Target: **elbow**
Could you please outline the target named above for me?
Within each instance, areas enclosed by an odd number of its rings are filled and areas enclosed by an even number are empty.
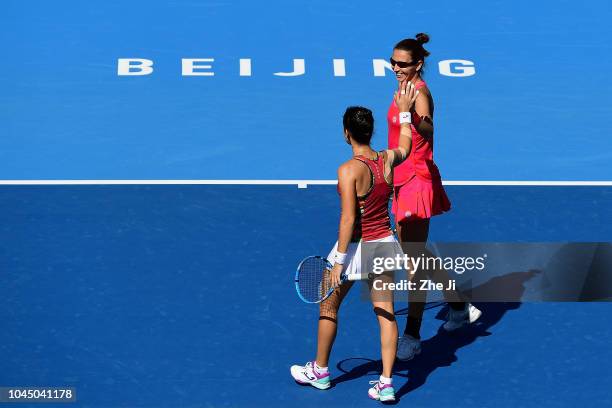
[[[434,131],[433,126],[432,126],[428,123],[418,127],[418,133],[424,137],[424,138],[428,139],[433,137]]]

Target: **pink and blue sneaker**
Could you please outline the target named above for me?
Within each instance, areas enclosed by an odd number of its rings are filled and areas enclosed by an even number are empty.
[[[328,371],[321,374],[316,372],[314,368],[314,361],[312,362],[307,362],[304,366],[294,365],[290,368],[291,374],[295,381],[301,384],[308,384],[318,389],[328,389],[331,385],[329,373]]]
[[[371,399],[377,400],[383,402],[395,401],[395,392],[392,384],[383,384],[378,380],[376,381],[370,381],[370,384],[374,384],[373,388],[369,388],[368,395]]]

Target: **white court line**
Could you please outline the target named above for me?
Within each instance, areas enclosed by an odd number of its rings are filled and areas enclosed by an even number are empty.
[[[337,180],[0,180],[0,185],[295,185],[299,188],[307,188],[308,185],[333,185],[337,184]],[[444,185],[453,186],[612,186],[612,181],[492,181],[463,181],[449,180],[443,182]]]

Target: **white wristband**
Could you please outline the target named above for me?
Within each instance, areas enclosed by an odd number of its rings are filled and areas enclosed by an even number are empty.
[[[347,254],[336,251],[335,255],[334,256],[334,263],[342,265],[344,264],[347,256]]]
[[[401,124],[406,123],[411,124],[412,122],[412,116],[410,112],[400,112],[399,115],[399,123]]]

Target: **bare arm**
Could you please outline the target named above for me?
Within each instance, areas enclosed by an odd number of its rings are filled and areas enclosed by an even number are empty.
[[[357,204],[356,179],[355,169],[350,162],[342,164],[338,170],[338,185],[340,190],[341,206],[341,212],[338,238],[337,253],[346,254],[355,227]],[[331,286],[338,287],[341,281],[340,277],[344,265],[334,261],[334,266],[331,272]]]
[[[415,88],[411,82],[409,82],[400,84],[400,92],[395,92],[395,102],[399,109],[400,113],[400,132],[398,144],[398,148],[389,151],[388,155],[390,159],[391,165],[390,167],[394,167],[402,163],[408,156],[411,149],[412,141],[411,114],[415,107],[415,103],[417,100],[420,93]],[[408,115],[404,114],[408,111]]]
[[[338,251],[344,253],[347,251],[353,232],[355,224],[357,203],[356,180],[355,171],[351,163],[344,163],[338,170],[338,182],[340,191],[341,203],[341,211],[338,241]]]
[[[421,92],[419,96],[417,97],[415,105],[415,111],[419,119],[415,121],[414,126],[416,131],[425,138],[430,139],[433,135],[434,130],[433,125],[433,104],[429,92]]]

